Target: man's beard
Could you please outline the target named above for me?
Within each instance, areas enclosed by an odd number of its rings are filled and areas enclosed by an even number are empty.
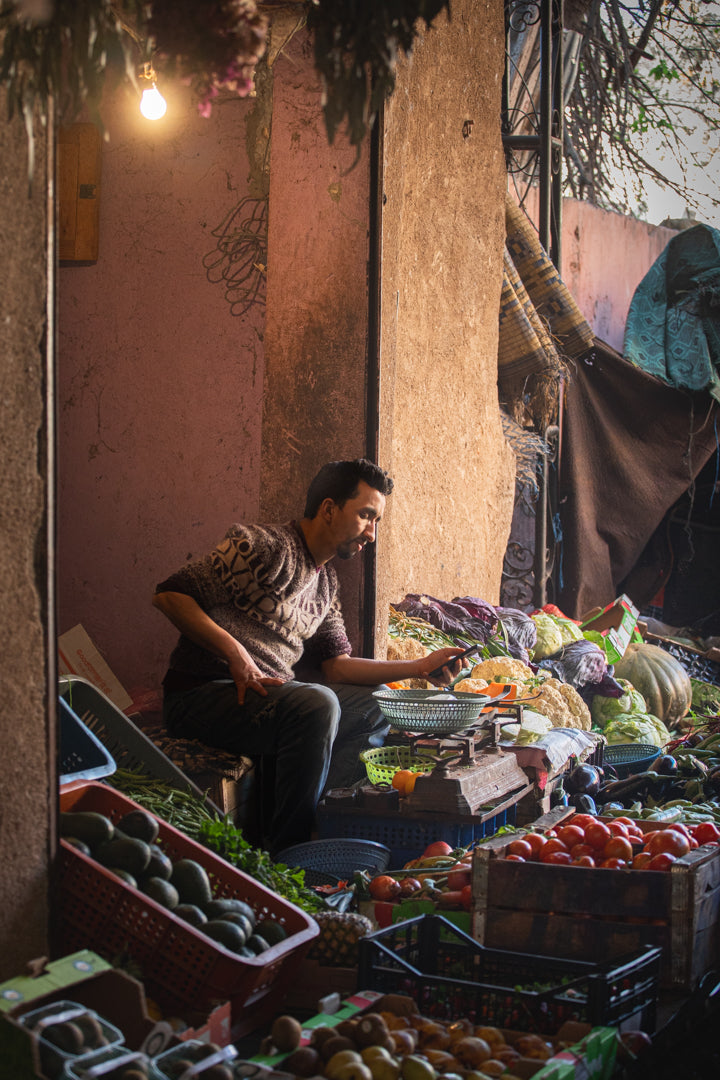
[[[366,543],[359,537],[352,540],[344,542],[338,546],[336,553],[338,558],[346,561],[355,557],[359,552],[354,549],[354,545],[359,544],[361,545],[360,551]]]

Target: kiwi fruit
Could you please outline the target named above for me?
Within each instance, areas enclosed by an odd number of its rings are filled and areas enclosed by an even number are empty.
[[[219,1062],[202,1071],[199,1075],[202,1080],[233,1080],[233,1071],[231,1067],[225,1063]]]
[[[310,1046],[299,1046],[282,1061],[282,1070],[303,1078],[314,1076],[321,1065],[320,1056],[317,1050]]]
[[[81,1030],[84,1041],[84,1046],[89,1049],[97,1049],[108,1044],[104,1035],[103,1028],[99,1020],[95,1016],[88,1012],[74,1017],[73,1023]]]
[[[328,1062],[333,1055],[342,1050],[357,1050],[357,1045],[354,1040],[344,1036],[336,1035],[331,1038],[326,1039],[322,1044],[320,1048],[320,1053],[324,1062]]]
[[[45,1039],[59,1049],[68,1054],[77,1055],[81,1053],[84,1047],[84,1037],[81,1028],[73,1021],[68,1020],[57,1023],[49,1024],[43,1028],[42,1033]]]
[[[297,1019],[288,1015],[281,1015],[276,1018],[271,1026],[270,1037],[272,1043],[279,1052],[286,1053],[292,1051],[299,1047],[302,1034],[302,1027]]]

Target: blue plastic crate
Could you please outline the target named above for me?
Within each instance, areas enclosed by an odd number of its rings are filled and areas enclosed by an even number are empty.
[[[348,806],[319,804],[317,814],[318,838],[357,838],[378,842],[390,849],[390,868],[399,869],[407,862],[420,856],[432,841],[444,841],[454,848],[466,848],[476,842],[494,835],[501,826],[515,824],[518,803],[527,790],[523,789],[496,805],[490,813],[460,822],[447,818],[399,814],[380,814],[358,811],[352,803]]]
[[[59,780],[61,785],[74,781],[101,779],[116,772],[116,762],[97,737],[80,719],[65,699],[59,695],[60,749],[58,764]]]

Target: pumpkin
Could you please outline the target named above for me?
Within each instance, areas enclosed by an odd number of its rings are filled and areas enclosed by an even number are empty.
[[[631,643],[620,661],[615,664],[613,676],[629,681],[645,700],[648,712],[656,716],[670,727],[688,713],[692,703],[692,686],[688,672],[680,662],[668,652],[660,647],[647,643]]]

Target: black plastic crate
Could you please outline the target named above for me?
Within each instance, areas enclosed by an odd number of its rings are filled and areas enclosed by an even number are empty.
[[[615,1026],[635,1015],[644,1030],[654,1030],[659,984],[661,948],[649,947],[632,957],[599,964],[485,948],[442,916],[428,915],[411,919],[362,938],[359,943],[359,985],[373,991],[410,995],[417,1003],[419,1014],[440,1019],[465,1017],[475,1024],[517,1029],[546,1035],[554,1034],[565,1021],[580,1021],[594,1025]]]
[[[645,637],[647,643],[661,647],[681,663],[686,669],[690,677],[713,685],[720,686],[720,663],[707,658],[704,654],[699,651],[685,646],[673,640],[647,633]]]

